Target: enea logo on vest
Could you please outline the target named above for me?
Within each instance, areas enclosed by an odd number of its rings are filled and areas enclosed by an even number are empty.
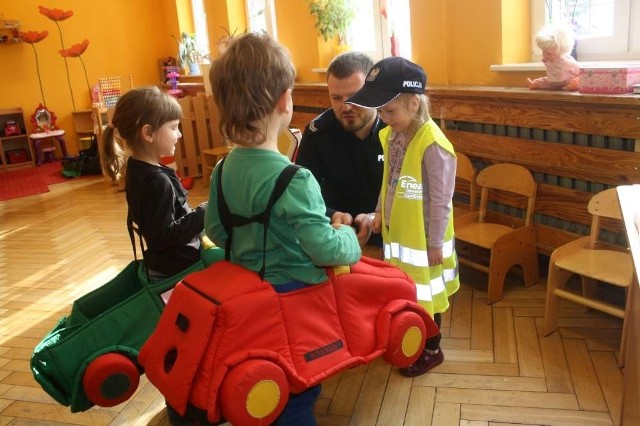
[[[422,191],[422,184],[418,182],[415,178],[408,176],[402,176],[399,178],[396,190],[396,197],[402,198],[410,200],[422,200],[423,196]]]

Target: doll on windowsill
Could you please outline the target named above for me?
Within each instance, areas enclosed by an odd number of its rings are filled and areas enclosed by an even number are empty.
[[[537,34],[535,39],[537,46],[541,49],[546,72],[546,76],[534,79],[527,79],[528,86],[530,90],[543,89],[574,91],[579,89],[579,73],[580,67],[576,59],[570,55],[575,43],[575,33],[569,26],[550,25],[546,25]]]

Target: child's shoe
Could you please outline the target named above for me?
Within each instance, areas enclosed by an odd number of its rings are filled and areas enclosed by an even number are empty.
[[[421,375],[441,364],[445,358],[441,349],[436,349],[436,351],[432,351],[425,349],[422,354],[416,362],[410,366],[399,370],[402,375],[406,377],[413,377]]]

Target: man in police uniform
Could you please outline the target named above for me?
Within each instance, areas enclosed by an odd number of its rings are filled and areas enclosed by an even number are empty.
[[[332,223],[340,223],[355,226],[358,230],[358,237],[365,255],[380,258],[381,239],[379,234],[371,234],[369,213],[375,211],[382,180],[383,166],[383,155],[377,131],[386,125],[379,119],[376,109],[359,107],[344,103],[347,99],[358,91],[364,84],[366,75],[374,63],[367,55],[357,52],[346,52],[333,59],[327,70],[327,85],[332,107],[321,114],[306,126],[301,141],[296,163],[309,169],[320,184],[327,211]]]

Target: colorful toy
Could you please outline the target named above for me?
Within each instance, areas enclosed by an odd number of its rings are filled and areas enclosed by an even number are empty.
[[[170,85],[171,83],[171,88],[172,89],[168,90],[168,93],[177,98],[180,98],[184,96],[184,92],[181,90],[177,88],[179,73],[175,71],[172,71],[167,73],[167,77],[169,80]]]
[[[33,133],[51,132],[57,130],[58,128],[56,124],[57,116],[54,112],[50,110],[42,104],[40,103],[31,116],[31,123],[33,127]]]
[[[4,125],[4,136],[6,137],[20,135],[21,133],[21,128],[20,128],[15,120],[7,120]]]
[[[566,25],[556,25],[550,24],[542,28],[536,35],[536,44],[541,49],[547,76],[534,79],[527,79],[528,86],[530,90],[543,89],[574,91],[579,89],[579,77],[580,67],[576,59],[571,56],[571,53],[575,44],[575,33],[571,28]]]
[[[299,393],[346,369],[367,363],[380,356],[394,366],[406,367],[412,364],[422,352],[426,339],[439,333],[429,314],[416,302],[416,286],[405,273],[388,263],[363,257],[361,261],[351,267],[327,268],[328,282],[287,293],[278,294],[268,282],[262,281],[256,273],[226,261],[218,262],[203,270],[186,276],[174,289],[155,331],[139,352],[139,360],[149,379],[164,395],[169,404],[182,415],[188,409],[204,412],[211,423],[224,419],[236,425],[264,425],[272,423],[282,411],[290,393]]]
[[[104,108],[108,108],[115,107],[117,101],[122,94],[121,83],[121,77],[107,77],[105,78],[99,78],[98,81],[100,92],[100,102]]]
[[[168,77],[173,91],[177,90],[177,88],[178,78],[180,74],[179,73],[174,71],[167,74],[167,78]]]
[[[139,349],[153,331],[165,305],[162,296],[186,275],[224,258],[224,251],[218,247],[203,251],[202,260],[179,274],[156,283],[150,284],[139,261],[132,262],[112,280],[91,292],[74,301],[70,315],[63,317],[35,348],[31,360],[31,369],[36,380],[49,395],[59,403],[70,407],[71,412],[85,411],[95,405],[106,407],[114,406],[129,399],[137,388],[142,370],[137,361]]]

